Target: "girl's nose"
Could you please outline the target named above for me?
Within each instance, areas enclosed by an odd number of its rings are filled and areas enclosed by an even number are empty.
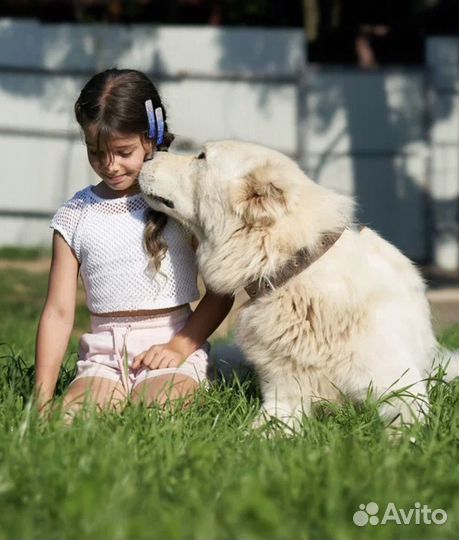
[[[104,172],[111,174],[116,173],[119,169],[119,164],[116,158],[108,156],[102,161],[101,166]]]

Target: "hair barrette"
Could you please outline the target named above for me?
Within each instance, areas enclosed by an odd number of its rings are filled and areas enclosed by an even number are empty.
[[[149,127],[148,132],[148,137],[151,139],[156,139],[156,145],[162,145],[164,138],[164,122],[163,115],[161,107],[153,108],[152,99],[145,100],[145,106],[147,114]]]
[[[152,100],[150,99],[149,99],[145,101],[145,106],[147,114],[148,120],[149,129],[148,130],[148,137],[153,140],[156,136],[156,123],[155,116],[153,108]]]
[[[162,109],[161,107],[157,107],[155,110],[155,114],[157,125],[157,135],[156,144],[160,146],[163,142],[164,138],[164,123]]]

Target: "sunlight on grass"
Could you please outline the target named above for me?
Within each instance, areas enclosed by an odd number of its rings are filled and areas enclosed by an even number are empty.
[[[47,286],[46,274],[0,270],[0,293],[3,301],[0,323],[0,538],[35,539],[178,539],[338,539],[428,539],[457,537],[459,496],[458,484],[459,382],[448,384],[440,378],[430,381],[431,409],[425,423],[406,429],[394,440],[377,414],[377,404],[369,399],[362,407],[349,402],[342,406],[324,403],[316,408],[316,415],[305,420],[294,438],[274,423],[259,431],[250,428],[261,404],[256,384],[250,380],[238,384],[220,383],[203,392],[187,410],[147,409],[130,405],[121,413],[98,413],[86,409],[69,429],[58,414],[44,422],[29,403],[33,377],[33,357],[35,330]],[[428,524],[356,526],[352,519],[360,504],[376,502],[381,510],[392,501],[398,508],[413,509],[416,502],[447,511],[449,520],[443,525]],[[56,392],[61,395],[73,377],[78,343],[76,333],[71,340]],[[443,344],[451,348],[459,347],[459,328],[453,327],[440,337]],[[88,324],[88,316],[81,300],[77,310],[77,324],[82,329]]]

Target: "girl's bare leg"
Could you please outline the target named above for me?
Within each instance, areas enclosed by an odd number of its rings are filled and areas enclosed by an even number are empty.
[[[141,403],[147,406],[157,404],[163,407],[169,403],[182,399],[185,405],[191,402],[195,393],[198,389],[200,385],[196,380],[191,377],[177,373],[172,375],[163,375],[147,379],[139,384],[132,393],[132,401],[135,403]]]
[[[125,405],[127,397],[125,390],[122,384],[103,377],[84,377],[75,381],[69,388],[65,394],[63,400],[62,411],[67,421],[71,422],[73,418],[85,404],[92,405],[102,410],[106,410],[110,409],[117,410],[121,410]]]

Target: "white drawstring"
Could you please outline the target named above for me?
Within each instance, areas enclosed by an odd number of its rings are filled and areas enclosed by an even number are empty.
[[[115,356],[119,366],[122,384],[127,394],[130,392],[129,377],[129,362],[127,348],[127,338],[131,330],[131,326],[130,324],[125,327],[110,326],[113,337]]]

